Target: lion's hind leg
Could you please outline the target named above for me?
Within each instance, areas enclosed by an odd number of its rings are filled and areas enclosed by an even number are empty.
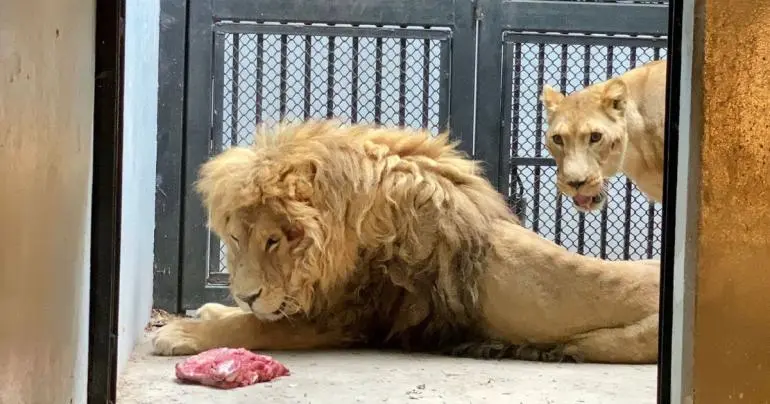
[[[530,361],[551,362],[559,363],[563,362],[576,363],[583,361],[581,356],[567,354],[565,344],[514,344],[496,340],[490,340],[488,341],[468,342],[453,347],[445,351],[448,355],[459,357],[482,359],[509,359]]]
[[[638,364],[653,364],[657,362],[658,350],[658,313],[648,316],[637,322],[622,327],[598,329],[578,335],[570,339],[564,347],[565,355],[582,357],[588,362]]]

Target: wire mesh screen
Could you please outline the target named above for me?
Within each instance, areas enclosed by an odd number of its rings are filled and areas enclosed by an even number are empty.
[[[448,115],[450,31],[444,29],[329,25],[227,23],[218,25],[215,43],[214,112],[213,154],[231,146],[252,144],[255,128],[262,123],[271,124],[281,121],[299,121],[311,118],[333,117],[346,122],[378,123],[427,128],[436,134],[445,127]],[[209,273],[226,272],[225,245],[210,233]]]
[[[662,212],[660,204],[653,204],[623,175],[610,180],[606,208],[599,213],[582,214],[577,212],[570,200],[558,192],[555,183],[556,165],[542,142],[548,124],[539,99],[544,83],[569,94],[591,84],[602,81],[653,60],[665,58],[665,40],[658,38],[627,38],[580,35],[511,34],[506,36],[504,51],[504,92],[510,91],[510,97],[506,101],[506,128],[510,141],[510,154],[511,159],[508,194],[526,204],[526,224],[538,233],[575,252],[611,259],[638,259],[659,257],[660,252]]]

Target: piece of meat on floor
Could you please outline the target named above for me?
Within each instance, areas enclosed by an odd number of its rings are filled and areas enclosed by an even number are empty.
[[[284,365],[269,356],[256,354],[245,349],[218,348],[209,350],[188,358],[176,365],[176,375],[179,380],[190,383],[195,383],[225,389],[247,386],[256,383],[270,381],[278,377],[288,375],[289,371]]]

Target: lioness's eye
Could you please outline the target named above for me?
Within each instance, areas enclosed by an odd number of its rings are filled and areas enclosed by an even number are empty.
[[[274,237],[271,237],[267,239],[266,243],[265,250],[268,251],[275,247],[278,243],[279,241],[278,239]]]
[[[230,235],[231,239],[235,242],[237,243],[239,242],[238,238],[233,235]]]
[[[563,143],[563,141],[562,136],[558,135],[553,135],[552,138],[553,143],[557,144],[558,145],[562,145]]]
[[[590,135],[590,141],[591,143],[595,143],[601,140],[602,138],[602,133],[598,132],[592,132]]]

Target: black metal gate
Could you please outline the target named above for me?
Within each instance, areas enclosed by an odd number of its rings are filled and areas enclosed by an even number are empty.
[[[370,122],[425,127],[436,133],[448,126],[466,151],[486,163],[488,177],[503,192],[527,207],[527,226],[579,253],[618,259],[658,256],[660,240],[660,207],[648,203],[625,177],[614,180],[608,208],[598,215],[577,214],[554,189],[554,163],[540,143],[545,124],[538,97],[545,83],[569,92],[620,73],[639,64],[665,56],[667,7],[659,2],[602,1],[396,0],[385,2],[374,0],[198,0],[187,2],[163,5],[161,27],[161,73],[155,287],[156,306],[173,311],[192,310],[204,302],[226,300],[227,276],[221,242],[206,229],[206,215],[191,187],[201,162],[227,147],[248,144],[257,123],[333,116],[349,122]]]

